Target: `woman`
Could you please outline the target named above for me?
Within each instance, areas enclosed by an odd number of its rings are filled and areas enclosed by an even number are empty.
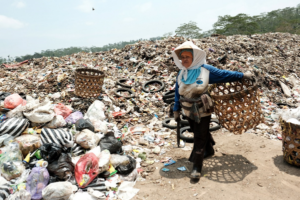
[[[206,53],[191,42],[187,41],[175,49],[172,53],[176,66],[181,70],[178,75],[176,82],[175,92],[174,117],[176,121],[179,121],[181,107],[184,115],[188,117],[189,124],[194,134],[194,146],[188,161],[193,162],[193,169],[191,175],[191,179],[200,179],[204,156],[205,157],[214,155],[214,151],[213,146],[215,143],[209,131],[209,127],[212,111],[213,113],[213,103],[208,92],[208,85],[214,83],[231,82],[240,80],[243,78],[251,78],[254,76],[249,72],[244,73],[233,71],[221,70],[206,64]]]

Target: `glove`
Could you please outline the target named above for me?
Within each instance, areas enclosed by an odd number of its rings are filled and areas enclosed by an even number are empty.
[[[173,112],[174,114],[174,118],[177,123],[180,119],[180,115],[179,111],[175,111]]]
[[[251,72],[247,71],[247,72],[243,74],[243,79],[253,79],[254,77],[254,76]]]

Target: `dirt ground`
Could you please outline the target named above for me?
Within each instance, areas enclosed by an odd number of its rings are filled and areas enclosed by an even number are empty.
[[[140,189],[139,193],[133,198],[134,200],[157,199],[170,199],[174,200],[181,199],[236,199],[240,199],[244,200],[251,199],[272,200],[281,199],[300,199],[300,168],[295,167],[288,164],[283,160],[282,151],[282,141],[278,140],[271,140],[254,134],[246,133],[242,135],[237,135],[219,130],[212,133],[216,142],[215,149],[217,151],[215,156],[205,159],[200,181],[197,183],[191,181],[189,177],[189,172],[180,172],[176,168],[184,166],[190,170],[192,169],[192,165],[187,159],[191,151],[175,148],[160,157],[162,158],[168,156],[172,157],[177,163],[167,167],[171,171],[167,172],[163,172],[164,164],[159,162],[154,164],[155,170],[145,181],[137,182],[135,188]],[[187,148],[192,147],[192,144],[188,144]]]

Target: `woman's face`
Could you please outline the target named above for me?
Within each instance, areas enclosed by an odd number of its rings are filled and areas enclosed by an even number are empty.
[[[191,52],[184,52],[181,54],[181,58],[182,64],[185,68],[189,68],[191,65],[193,61],[193,56]]]

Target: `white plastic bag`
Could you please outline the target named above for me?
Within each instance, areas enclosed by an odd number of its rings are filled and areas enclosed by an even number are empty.
[[[87,192],[78,192],[76,193],[69,198],[69,200],[98,200],[100,199],[91,195]]]
[[[21,190],[9,196],[6,200],[31,200],[31,195],[28,191],[24,190]]]
[[[122,200],[129,200],[131,199],[138,193],[139,189],[134,188],[135,182],[131,182],[126,181],[122,182],[118,189],[117,194],[118,198],[120,198]]]
[[[43,189],[42,194],[44,200],[68,200],[69,198],[73,193],[73,192],[77,191],[78,188],[74,185],[73,185],[69,182],[57,182],[49,184],[46,188]]]
[[[98,165],[99,163],[99,174],[109,169],[109,163],[111,156],[110,152],[107,150],[102,151],[100,154],[99,161]]]
[[[110,160],[110,162],[113,166],[115,168],[120,165],[126,165],[130,163],[130,162],[129,158],[125,155],[121,156],[123,155],[113,154],[112,153]]]
[[[38,105],[39,105],[39,101],[38,99],[34,99],[30,96],[26,96],[27,102],[25,106],[22,105],[22,104],[17,107],[14,109],[8,112],[7,115],[8,118],[15,118],[13,117],[19,118],[23,118],[24,116],[23,117],[23,112],[32,110],[33,109]]]
[[[80,133],[75,136],[75,140],[77,144],[78,144],[82,147],[86,149],[92,149],[97,146],[98,142],[99,144],[100,139],[96,134],[88,129],[85,129],[80,132]]]
[[[105,113],[104,115],[105,106],[101,101],[97,100],[95,101],[94,101],[92,105],[89,107],[87,112],[84,117],[85,119],[88,118],[92,121],[90,122],[92,122],[96,121],[101,120],[101,121],[105,119]]]
[[[47,128],[51,128],[53,129],[63,127],[66,125],[66,122],[63,116],[59,115],[57,115],[52,119],[53,120],[49,122],[46,126]]]
[[[51,101],[47,98],[46,98],[44,102],[41,103],[36,105],[31,111],[26,111],[22,113],[32,122],[37,123],[45,123],[51,121],[55,115],[54,109]]]
[[[97,120],[99,121],[94,121],[92,122],[95,129],[95,132],[98,132],[107,133],[108,130],[107,125],[105,121],[103,121]]]

